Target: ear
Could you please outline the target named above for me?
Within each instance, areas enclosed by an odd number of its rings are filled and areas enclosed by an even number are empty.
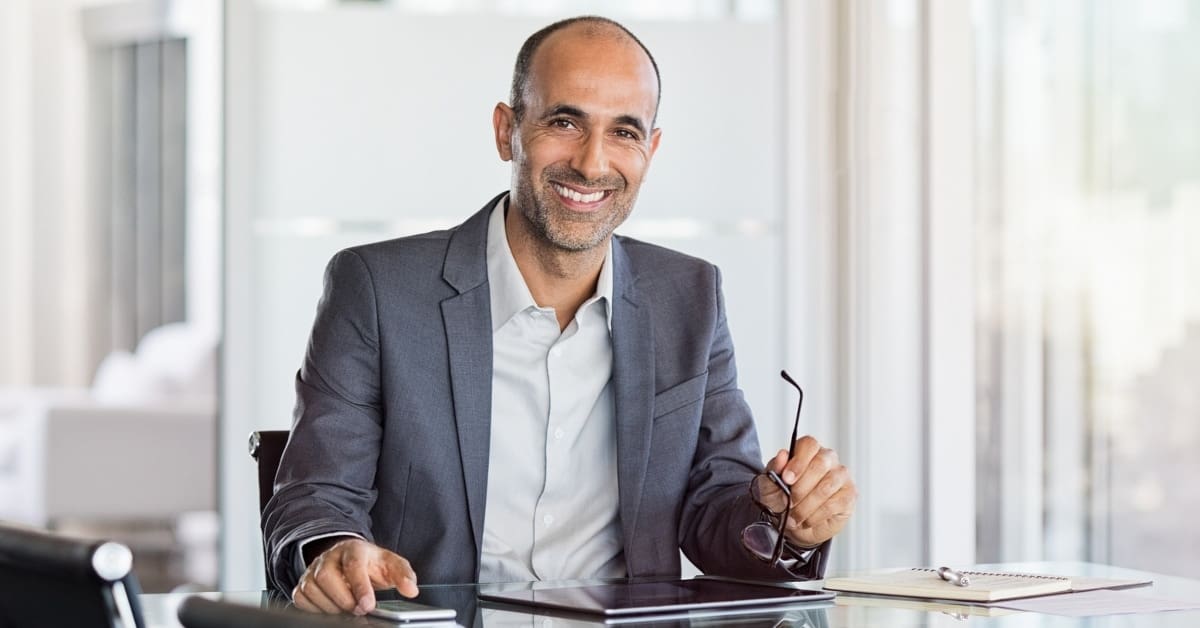
[[[507,104],[500,102],[495,106],[493,114],[493,125],[497,150],[502,161],[511,161],[513,157],[512,143],[515,130],[515,112]]]
[[[654,128],[651,132],[650,143],[649,158],[652,159],[658,148],[661,138],[661,128]]]

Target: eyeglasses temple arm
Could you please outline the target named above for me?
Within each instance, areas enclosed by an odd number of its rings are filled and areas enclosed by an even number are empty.
[[[795,419],[789,447],[789,460],[795,456],[795,445],[798,435],[799,418],[804,398],[804,394],[802,389],[799,385],[785,370],[781,370],[781,377],[798,390],[799,396],[799,401],[797,407]]]

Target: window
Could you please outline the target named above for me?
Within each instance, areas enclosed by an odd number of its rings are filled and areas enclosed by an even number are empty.
[[[1200,509],[1200,490],[1191,480],[1198,470],[1200,390],[1193,384],[1200,357],[1200,248],[1200,109],[1200,2],[976,2],[978,194],[977,217],[978,544],[980,560],[1085,559],[1169,573],[1193,573],[1200,558],[1191,525]]]

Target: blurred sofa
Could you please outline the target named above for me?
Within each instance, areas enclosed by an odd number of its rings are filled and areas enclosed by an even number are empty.
[[[149,589],[185,583],[215,584],[216,504],[216,342],[180,323],[147,333],[134,353],[115,352],[102,362],[90,389],[0,389],[0,519],[87,535],[119,537],[141,552],[143,568],[157,561],[165,573],[138,573]]]

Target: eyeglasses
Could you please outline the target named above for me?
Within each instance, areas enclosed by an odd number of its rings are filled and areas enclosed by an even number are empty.
[[[750,524],[742,530],[742,543],[749,553],[760,560],[775,565],[780,564],[785,546],[785,529],[792,502],[790,488],[775,471],[766,471],[755,476],[750,485],[750,497],[763,511],[764,519]],[[795,444],[797,439],[800,413],[804,397],[803,390],[790,376],[786,371],[781,371],[781,377],[798,391],[799,399],[789,449],[789,460],[795,456]]]

